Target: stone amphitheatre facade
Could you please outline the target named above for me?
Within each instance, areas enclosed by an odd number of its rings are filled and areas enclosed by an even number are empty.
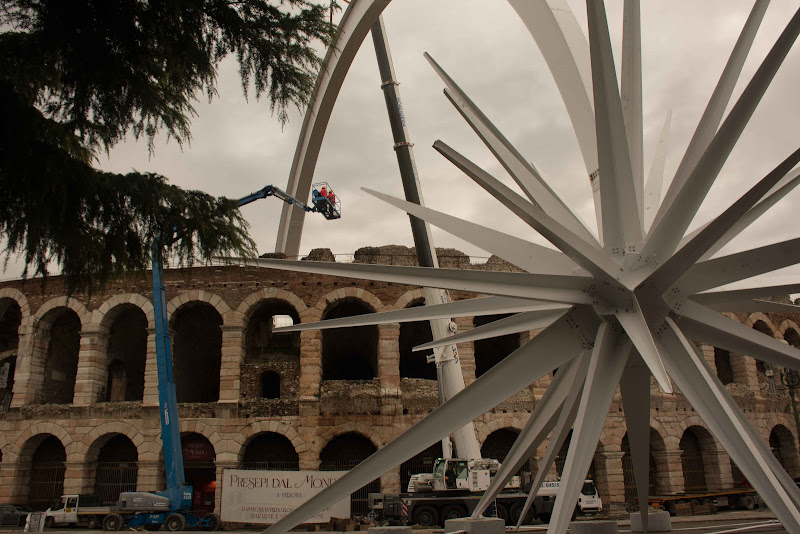
[[[165,272],[168,308],[187,477],[195,486],[195,509],[219,511],[223,468],[297,469],[347,469],[403,432],[438,405],[434,368],[410,348],[431,339],[427,324],[393,324],[337,331],[272,334],[273,318],[296,323],[418,305],[423,301],[422,289],[413,286],[228,266],[217,266]],[[0,421],[0,502],[28,503],[41,509],[64,492],[98,493],[110,502],[123,490],[160,490],[164,484],[159,425],[152,297],[149,279],[136,276],[108,286],[103,293],[67,296],[60,278],[52,277],[44,286],[38,281],[0,282],[0,396],[5,402]],[[685,491],[727,489],[746,482],[681,393],[665,396],[654,384],[651,420],[651,494],[673,494]],[[782,372],[748,356],[702,346],[706,359],[792,477],[800,476],[796,429],[790,397],[781,380]],[[620,510],[632,496],[633,486],[622,405],[615,400],[590,470],[605,502]],[[475,424],[485,456],[502,458],[543,393],[548,379],[542,379],[482,416]],[[466,382],[470,383],[537,332],[458,345]],[[800,316],[758,313],[729,315],[741,323],[800,347]],[[429,450],[370,484],[372,490],[399,491],[411,473],[423,470],[442,451],[436,443]],[[354,261],[415,264],[413,250],[402,247],[367,247],[357,252]],[[514,268],[493,257],[479,266],[459,251],[441,250],[440,265],[470,269],[510,270]],[[456,319],[460,331],[497,317]],[[353,497],[353,512],[365,511],[364,491]],[[334,261],[329,250],[316,250],[310,259]],[[475,296],[453,292],[454,300]]]

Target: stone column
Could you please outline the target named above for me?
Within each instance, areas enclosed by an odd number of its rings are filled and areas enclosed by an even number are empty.
[[[461,367],[465,382],[467,386],[475,381],[475,354],[473,342],[457,343],[457,348]],[[459,317],[454,320],[458,327],[457,333],[466,332],[474,328],[472,317]]]
[[[713,491],[732,488],[733,482],[730,465],[730,459],[726,451],[718,445],[715,449],[707,451],[703,451],[703,457],[705,469],[707,487],[709,491]]]
[[[244,334],[242,325],[234,325],[230,326],[222,326],[222,339],[220,373],[219,404],[238,405],[240,389],[241,366],[244,356]]]
[[[16,470],[16,466],[9,462],[2,462],[0,465],[0,501],[10,503],[15,502],[14,497],[14,490],[17,485]]]
[[[143,406],[159,406],[158,389],[158,377],[156,353],[156,348],[155,327],[151,324],[147,330],[147,341],[144,383],[143,400]]]
[[[320,461],[317,453],[309,448],[305,449],[307,450],[298,453],[299,467],[300,470],[309,471],[314,471],[318,470],[320,465]]]
[[[377,356],[378,376],[380,381],[381,403],[381,415],[402,415],[402,405],[400,397],[399,343],[400,323],[378,324],[378,352]]]
[[[159,461],[144,461],[140,460],[138,463],[137,476],[137,491],[143,491],[147,492],[160,491],[165,488],[160,487],[159,483],[161,464]]]
[[[401,488],[400,467],[398,466],[385,473],[381,478],[381,493],[398,493],[402,491]]]
[[[63,494],[79,494],[89,492],[87,486],[89,482],[85,478],[85,470],[83,464],[80,462],[71,462],[69,461],[65,463],[66,469],[64,479],[64,485]]]
[[[622,461],[623,452],[619,451],[607,451],[603,452],[596,452],[594,456],[594,481],[598,491],[604,502],[625,502],[625,488]]]
[[[683,468],[681,460],[681,451],[679,450],[653,451],[653,455],[657,465],[656,487],[658,492],[663,495],[672,495],[684,492],[684,485]]]
[[[28,404],[35,403],[43,383],[43,365],[39,354],[43,354],[46,349],[46,344],[41,340],[37,343],[34,333],[35,329],[33,325],[34,317],[29,317],[23,320],[18,330],[19,335],[18,352],[14,380],[12,401],[11,406],[18,407]]]
[[[299,412],[301,416],[318,416],[320,412],[320,385],[322,378],[322,336],[320,331],[301,331],[299,394]],[[306,320],[302,322],[310,322]]]
[[[77,406],[84,406],[96,403],[102,396],[106,387],[108,371],[108,363],[107,351],[109,340],[107,332],[101,331],[99,325],[90,324],[80,332],[80,346],[73,400],[73,404]]]
[[[235,469],[239,468],[238,462],[232,461],[224,461],[218,460],[214,462],[216,467],[216,483],[214,500],[215,498],[215,504],[214,513],[221,516],[221,505],[222,489],[224,484],[223,479],[223,469]]]

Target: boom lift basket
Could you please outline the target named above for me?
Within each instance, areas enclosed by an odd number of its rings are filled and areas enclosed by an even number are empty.
[[[312,203],[316,211],[322,214],[327,220],[332,220],[341,218],[341,202],[333,192],[327,182],[320,182],[312,184]]]

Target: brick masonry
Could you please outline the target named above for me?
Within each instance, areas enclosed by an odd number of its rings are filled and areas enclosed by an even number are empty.
[[[217,487],[221,487],[222,468],[239,466],[250,439],[268,431],[284,436],[298,454],[300,469],[317,469],[322,449],[335,437],[350,432],[359,433],[379,449],[434,409],[438,399],[434,381],[399,377],[399,324],[378,327],[377,379],[329,382],[322,379],[322,337],[318,331],[303,332],[294,351],[262,355],[246,354],[245,340],[248,323],[264,300],[290,307],[302,323],[320,320],[330,307],[343,300],[358,301],[377,312],[401,309],[423,296],[419,287],[263,269],[215,266],[165,272],[169,318],[200,304],[214,307],[221,320],[219,398],[218,402],[181,404],[181,432],[196,432],[209,440],[216,455]],[[38,281],[0,283],[0,303],[14,301],[22,315],[17,350],[3,352],[4,357],[17,353],[11,408],[0,416],[0,502],[26,502],[34,450],[46,437],[55,436],[67,450],[64,492],[92,492],[95,467],[100,449],[111,437],[121,434],[131,439],[138,452],[138,490],[159,490],[163,484],[152,299],[149,279],[142,275],[118,281],[101,293],[67,296],[62,281],[54,276],[43,285]],[[779,381],[780,370],[774,370],[777,393],[771,393],[767,376],[747,355],[730,355],[733,381],[726,386],[766,442],[776,431],[782,460],[792,478],[800,476],[796,433],[788,394]],[[680,493],[684,488],[680,442],[686,429],[706,427],[681,394],[665,395],[653,384],[651,431],[658,494]],[[103,402],[109,367],[109,339],[119,314],[136,307],[148,319],[143,399],[123,402]],[[80,322],[78,354],[72,404],[43,404],[45,384],[54,376],[47,366],[52,327],[69,309]],[[618,395],[612,406],[594,460],[594,474],[602,496],[608,503],[625,501],[622,443],[626,430]],[[521,430],[550,379],[546,376],[475,421],[480,442],[499,429]],[[732,319],[796,345],[800,338],[799,317],[783,314],[730,315]],[[713,438],[703,443],[703,460],[709,489],[731,488],[733,481],[730,459]],[[356,261],[414,265],[413,250],[402,247],[366,248],[356,255]],[[486,265],[474,265],[459,251],[439,251],[442,266],[478,269],[514,269],[493,257]],[[280,375],[280,398],[262,399],[260,377],[265,370]],[[458,346],[467,385],[475,380],[475,360],[472,342]],[[381,478],[383,491],[398,491],[401,487],[397,468]],[[712,372],[715,368],[714,347],[701,347]],[[458,318],[459,329],[471,328],[473,318]],[[474,296],[453,291],[454,300]],[[531,331],[520,336],[522,343],[537,333]],[[325,251],[315,252],[322,259],[331,259]],[[546,442],[535,456],[543,456]]]

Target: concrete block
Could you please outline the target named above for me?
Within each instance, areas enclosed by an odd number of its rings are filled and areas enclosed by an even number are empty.
[[[499,518],[458,518],[456,519],[446,519],[445,524],[444,533],[449,533],[463,530],[471,534],[505,534],[505,523],[503,519]]]
[[[617,521],[613,520],[597,520],[595,521],[574,521],[569,523],[569,530],[570,534],[618,534],[618,528]]]
[[[663,510],[650,510],[648,513],[648,532],[666,532],[671,531],[671,518],[669,513]],[[641,517],[640,512],[630,513],[631,529],[634,532],[643,532]]]
[[[368,530],[368,534],[412,534],[412,526],[383,526],[381,527],[370,527]]]

